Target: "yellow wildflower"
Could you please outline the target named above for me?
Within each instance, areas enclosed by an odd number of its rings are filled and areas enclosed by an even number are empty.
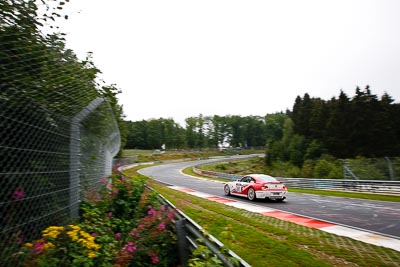
[[[63,231],[64,229],[64,227],[62,226],[50,226],[43,231],[43,232],[58,231]]]
[[[33,246],[33,244],[31,243],[25,243],[24,246],[25,247],[29,248]]]
[[[63,230],[64,232],[64,227],[62,226],[50,226],[43,231],[42,230],[43,236],[44,237],[49,237],[54,239],[58,237],[59,233],[60,235]]]
[[[53,243],[49,242],[45,243],[45,244],[43,248],[45,249],[48,249],[55,248],[55,245]]]
[[[88,246],[89,249],[99,250],[100,249],[100,245],[99,245],[95,243],[90,243]]]
[[[46,233],[43,234],[43,237],[49,237],[55,239],[56,239],[61,232],[53,231]]]
[[[89,234],[88,233],[84,231],[81,231],[79,232],[81,236],[89,240],[94,240],[94,237]]]
[[[95,258],[97,256],[93,251],[89,251],[88,253],[88,257],[91,258]]]
[[[78,239],[78,232],[76,231],[68,231],[67,234],[73,241],[77,241]]]
[[[81,230],[80,226],[76,225],[69,225],[70,228],[76,231],[77,231]]]

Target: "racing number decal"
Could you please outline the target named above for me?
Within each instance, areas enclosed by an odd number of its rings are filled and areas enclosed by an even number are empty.
[[[246,184],[237,183],[236,186],[235,190],[237,191],[235,192],[241,193],[247,189],[250,185]]]
[[[242,191],[242,187],[240,183],[237,183],[236,185],[236,189],[234,189],[238,192],[241,192]]]

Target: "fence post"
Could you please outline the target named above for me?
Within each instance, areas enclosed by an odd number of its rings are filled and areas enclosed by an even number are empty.
[[[345,165],[343,165],[343,168],[345,177],[347,177],[346,173],[347,174],[349,174],[353,179],[358,180],[360,179],[350,170],[350,168]]]
[[[79,197],[80,189],[80,158],[81,154],[80,143],[80,133],[81,121],[84,119],[100,105],[104,102],[104,98],[98,97],[88,104],[88,105],[72,118],[71,124],[70,137],[70,167],[69,196],[70,220],[77,219],[79,216],[79,207],[80,195]]]
[[[390,157],[384,157],[387,162],[388,165],[389,175],[390,180],[394,180],[394,175],[392,163],[390,159],[388,158]]]

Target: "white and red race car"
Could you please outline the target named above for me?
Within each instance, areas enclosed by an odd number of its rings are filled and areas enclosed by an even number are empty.
[[[228,196],[231,195],[237,196],[246,197],[250,200],[263,199],[267,199],[279,201],[283,201],[286,197],[288,191],[286,187],[283,183],[279,181],[275,178],[268,175],[262,174],[248,174],[239,179],[235,181],[229,182],[224,183],[224,194]]]

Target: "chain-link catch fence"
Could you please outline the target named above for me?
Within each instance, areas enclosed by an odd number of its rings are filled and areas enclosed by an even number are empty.
[[[25,15],[5,8],[11,6],[10,1],[4,1],[0,13],[0,266],[18,266],[15,256],[20,244],[38,238],[42,230],[51,225],[65,225],[79,218],[79,203],[86,190],[96,187],[102,177],[111,174],[112,160],[120,148],[120,134],[113,110],[108,99],[95,81],[96,69],[88,62],[80,62],[71,51],[65,48],[61,40],[53,36],[44,37],[37,32],[34,24],[22,23]],[[25,8],[23,2],[19,1],[21,9]]]

